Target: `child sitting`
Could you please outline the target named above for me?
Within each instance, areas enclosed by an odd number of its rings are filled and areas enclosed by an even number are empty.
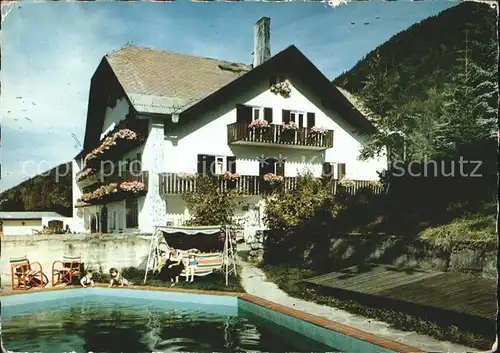
[[[186,270],[186,282],[188,282],[189,278],[190,275],[191,277],[190,283],[194,281],[194,276],[198,265],[198,261],[196,256],[194,253],[190,253],[189,256],[187,265]]]
[[[89,285],[93,287],[95,286],[95,284],[93,278],[93,270],[91,269],[89,269],[84,277],[80,279],[80,284],[85,288]]]
[[[111,278],[109,287],[112,287],[115,283],[120,285],[118,286],[120,287],[124,287],[124,285],[128,285],[127,286],[130,284],[128,280],[123,277],[119,271],[115,268],[111,268],[110,270],[110,274]]]
[[[167,263],[168,258],[168,254],[164,251],[161,251],[159,258],[159,262],[156,268],[154,269],[153,273],[157,272],[160,273],[162,269]]]

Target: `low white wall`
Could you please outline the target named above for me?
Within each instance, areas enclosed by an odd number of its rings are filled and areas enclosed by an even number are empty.
[[[2,220],[3,224],[2,223],[3,234],[8,236],[9,235],[17,236],[30,235],[33,233],[33,229],[38,231],[42,230],[42,222],[41,218],[36,220]]]
[[[11,279],[9,258],[27,255],[30,262],[39,262],[48,278],[51,279],[51,268],[54,261],[62,259],[63,255],[81,255],[86,267],[91,267],[95,270],[99,270],[99,266],[106,274],[111,267],[123,268],[131,266],[138,267],[143,266],[148,256],[150,242],[135,235],[107,235],[101,236],[84,234],[12,236],[3,235],[1,241],[1,258],[0,263],[2,287],[9,288],[11,284]]]

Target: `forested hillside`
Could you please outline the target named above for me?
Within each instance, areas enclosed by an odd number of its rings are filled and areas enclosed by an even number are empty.
[[[468,144],[496,136],[498,99],[498,64],[496,11],[487,5],[473,2],[464,2],[419,23],[398,34],[370,53],[349,71],[335,79],[334,83],[355,95],[372,113],[370,118],[380,131],[370,146],[363,151],[365,158],[377,154],[384,145],[391,146],[398,159],[415,160],[453,154]]]
[[[27,180],[16,186],[0,194],[0,200],[5,200],[0,206],[2,211],[50,211],[57,212],[64,216],[72,216],[72,179],[71,163],[66,163],[58,166],[47,172]]]

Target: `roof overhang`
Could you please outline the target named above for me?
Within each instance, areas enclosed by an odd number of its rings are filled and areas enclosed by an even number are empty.
[[[186,99],[177,98],[173,97],[159,96],[149,95],[130,93],[128,96],[130,101],[134,108],[138,113],[151,114],[157,114],[166,115],[180,112],[182,109],[190,103],[190,101]]]

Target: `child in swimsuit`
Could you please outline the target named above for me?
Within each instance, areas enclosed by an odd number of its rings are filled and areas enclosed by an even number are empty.
[[[196,255],[192,253],[189,255],[187,266],[186,269],[186,281],[187,283],[190,275],[191,277],[190,283],[191,282],[193,282],[196,269],[198,265],[198,261]]]
[[[124,287],[126,284],[127,286],[130,284],[128,280],[123,277],[119,271],[115,268],[111,268],[110,270],[110,274],[111,278],[109,287],[112,287],[115,283],[120,285],[118,286],[120,287]]]
[[[88,270],[85,276],[80,280],[80,284],[85,288],[89,285],[93,287],[95,286],[95,284],[93,278],[93,270]]]

